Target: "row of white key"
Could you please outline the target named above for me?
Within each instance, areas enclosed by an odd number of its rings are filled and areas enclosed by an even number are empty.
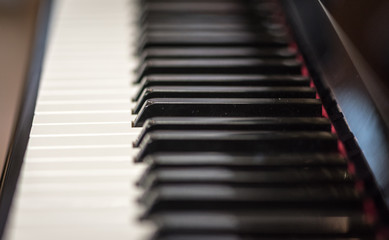
[[[67,239],[127,239],[145,239],[152,233],[155,226],[145,223],[140,223],[137,218],[142,210],[136,201],[139,191],[134,184],[144,170],[144,166],[134,164],[132,159],[136,152],[131,147],[140,130],[131,128],[130,120],[134,118],[131,114],[131,96],[137,89],[130,89],[130,83],[134,75],[133,71],[137,64],[137,59],[130,55],[134,52],[135,32],[136,4],[127,0],[57,0],[55,4],[50,30],[49,39],[30,139],[7,227],[7,239]]]

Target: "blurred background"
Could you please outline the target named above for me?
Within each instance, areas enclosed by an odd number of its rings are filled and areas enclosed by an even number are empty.
[[[353,43],[370,66],[388,88],[389,86],[389,31],[388,27],[389,21],[389,1],[385,0],[373,0],[369,1],[363,0],[331,0],[329,1],[323,1],[343,30]]]
[[[33,36],[36,22],[35,22],[39,4],[39,0],[0,0],[0,166],[0,170],[2,168],[11,136],[13,131],[15,119],[17,115],[21,94],[22,87],[24,82],[29,61],[30,50],[32,45]]]
[[[22,89],[26,76],[36,22],[37,13],[40,2],[39,0],[0,0],[0,168],[1,170],[6,155],[14,127],[15,119],[18,113],[18,107],[22,94]],[[389,1],[385,0],[365,1],[367,0],[323,0],[323,2],[364,58],[379,79],[381,85],[387,89],[389,86],[389,32],[388,28],[389,18]]]

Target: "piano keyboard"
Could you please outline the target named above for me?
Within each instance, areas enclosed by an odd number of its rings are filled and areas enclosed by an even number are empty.
[[[275,1],[245,1],[223,0],[206,1],[150,0],[57,0],[52,15],[49,38],[30,138],[7,227],[5,239],[134,239],[176,240],[323,239],[351,240],[374,239],[376,216],[364,210],[368,199],[355,176],[328,118],[298,51],[283,21],[282,12]]]

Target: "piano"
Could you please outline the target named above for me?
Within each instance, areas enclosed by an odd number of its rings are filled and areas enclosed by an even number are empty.
[[[381,96],[378,92],[372,96],[350,48],[324,2],[314,1],[231,0],[46,0],[41,6],[35,50],[26,87],[26,93],[1,181],[0,211],[2,239],[12,240],[33,239],[45,240],[94,239],[159,240],[298,240],[342,240],[389,239],[388,222],[389,191],[388,168],[388,144],[385,105],[376,104]],[[363,128],[371,126],[371,135],[367,136]]]

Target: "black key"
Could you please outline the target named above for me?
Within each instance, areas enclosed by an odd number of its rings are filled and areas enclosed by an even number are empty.
[[[328,153],[333,153],[337,152],[337,139],[335,135],[327,132],[288,132],[266,131],[155,131],[146,135],[140,145],[141,150],[134,161],[142,161],[146,155],[161,152],[179,152],[214,151],[263,153],[283,153],[287,152],[294,153],[311,153],[315,152]]]
[[[205,233],[201,234],[197,233],[189,234],[176,234],[165,234],[164,236],[160,236],[152,239],[165,240],[254,240],[253,236],[242,235],[236,234],[220,234],[222,233],[217,234]],[[263,237],[258,236],[258,237],[254,239],[261,240],[302,240],[300,239],[307,240],[372,240],[376,239],[373,236],[369,237],[329,237],[331,238],[323,237],[303,237],[305,238],[297,237],[292,237],[288,236],[284,237]]]
[[[197,98],[206,97],[211,98],[215,97],[220,98],[292,98],[316,98],[316,90],[310,87],[273,87],[241,86],[242,87],[236,86],[152,86],[144,89],[141,94],[134,97],[133,101],[139,101],[138,105],[142,106],[145,100],[152,98]]]
[[[260,23],[264,21],[271,21],[276,22],[269,11],[265,11],[259,12],[255,14],[251,14],[251,18],[247,18],[245,15],[249,14],[247,8],[240,8],[238,12],[237,9],[232,9],[234,10],[229,12],[223,11],[227,9],[220,9],[220,7],[225,7],[228,5],[224,4],[220,6],[216,6],[222,11],[217,12],[213,11],[216,9],[208,9],[208,11],[197,11],[195,8],[181,11],[169,11],[172,9],[166,9],[166,11],[155,11],[151,9],[146,6],[140,11],[139,25],[156,24],[160,23],[167,24],[183,23],[190,24],[205,24],[209,23],[216,24],[230,24],[251,25],[255,22]],[[195,3],[196,7],[204,7],[198,4],[200,3]]]
[[[184,116],[191,117],[320,117],[322,114],[322,106],[320,100],[316,99],[262,99],[208,98],[187,98],[183,99],[175,98],[154,98],[146,101],[139,113],[133,124],[134,126],[139,127],[143,125],[146,120],[156,116],[163,117],[163,116],[178,117]]]
[[[329,120],[325,118],[257,118],[253,117],[239,118],[218,118],[196,117],[158,117],[156,118],[152,118],[146,121],[140,134],[136,141],[134,142],[134,146],[137,147],[147,133],[157,130],[262,130],[269,131],[273,130],[278,131],[331,131],[331,124]]]
[[[144,162],[150,165],[150,169],[179,168],[185,168],[220,167],[238,170],[248,170],[269,169],[291,167],[308,167],[312,168],[317,167],[333,167],[347,169],[347,160],[343,157],[336,153],[310,154],[297,153],[287,154],[278,153],[273,155],[260,153],[245,153],[211,152],[198,151],[200,152],[175,153],[170,152],[152,154],[145,157]]]
[[[142,26],[152,25],[159,24],[190,24],[188,25],[197,24],[205,24],[211,22],[214,24],[228,24],[241,25],[243,26],[251,24],[249,20],[243,16],[239,14],[223,14],[201,13],[185,13],[165,14],[167,13],[151,14],[145,12],[139,20],[139,25]],[[259,22],[264,21],[262,22],[268,23],[272,22],[271,19],[264,17],[257,17],[262,21],[257,21]]]
[[[296,187],[291,186],[287,187],[268,188],[252,187],[234,187],[226,185],[206,184],[164,184],[145,192],[139,200],[146,208],[145,216],[162,211],[226,211],[249,211],[273,209],[275,210],[290,209],[323,209],[327,210],[332,209],[357,209],[361,210],[362,204],[361,197],[353,186],[344,185],[336,186]]]
[[[177,2],[172,5],[168,3],[148,4],[143,5],[141,11],[140,22],[141,24],[154,23],[167,23],[165,22],[174,23],[178,23],[182,22],[191,23],[224,23],[223,22],[246,24],[251,20],[256,22],[260,22],[266,20],[272,20],[272,9],[258,9],[255,14],[251,14],[249,8],[241,4],[231,3],[233,4],[225,3],[201,3],[197,2],[187,3]],[[246,18],[249,13],[252,18]]]
[[[178,59],[161,60],[149,60],[145,62],[142,65],[139,70],[139,77],[137,82],[140,82],[143,77],[152,74],[301,74],[301,62],[294,60],[280,60],[274,59],[270,60],[250,59],[198,59],[190,60]]]
[[[212,236],[234,234],[241,236],[243,240],[250,240],[254,239],[265,240],[347,240],[374,239],[373,228],[367,224],[363,215],[357,211],[350,211],[350,213],[342,213],[330,211],[315,212],[311,211],[293,211],[285,212],[275,211],[273,212],[265,211],[253,212],[240,214],[217,212],[176,212],[159,214],[155,214],[152,218],[159,227],[159,231],[158,238],[172,234],[181,234],[194,236],[203,234]],[[166,240],[175,240],[175,238],[160,238]],[[187,238],[193,240],[199,238]]]
[[[188,38],[198,37],[207,38],[228,38],[233,37],[252,38],[257,37],[261,38],[266,37],[282,37],[280,36],[286,37],[286,32],[281,31],[277,32],[271,32],[267,31],[261,32],[255,32],[248,30],[239,30],[223,31],[201,30],[184,31],[168,30],[163,31],[157,30],[152,31],[148,31],[142,34],[142,37],[149,38],[183,38],[181,39]]]
[[[296,58],[296,51],[286,48],[245,48],[239,47],[229,48],[199,48],[193,47],[191,48],[149,48],[142,53],[141,60],[160,59],[168,59],[193,58],[191,59],[200,58],[242,58],[274,58],[272,59],[281,58]]]
[[[236,170],[225,168],[206,168],[170,168],[158,169],[146,172],[138,183],[141,186],[147,189],[165,184],[220,184],[232,186],[251,187],[277,187],[282,186],[317,185],[315,186],[334,184],[354,184],[354,178],[345,169],[327,168],[290,168],[253,170]]]
[[[310,82],[309,78],[303,76],[295,75],[225,75],[201,75],[197,74],[189,75],[182,75],[176,74],[174,75],[150,75],[142,79],[138,93],[136,95],[135,99],[138,99],[145,88],[155,86],[309,86]]]
[[[146,3],[155,2],[161,3],[168,2],[175,2],[173,3],[180,2],[210,2],[210,0],[139,0],[142,4]],[[215,2],[215,3],[219,2],[223,3],[228,2],[239,3],[243,3],[239,0],[211,0],[211,2]],[[268,1],[270,0],[266,0]]]
[[[144,35],[139,43],[138,48],[139,52],[151,47],[287,47],[291,41],[289,39],[283,36],[272,36],[267,34],[259,35],[250,35],[242,36],[238,35],[222,36],[194,36],[190,35],[186,36],[182,35],[183,36],[154,36]]]
[[[146,23],[142,26],[141,27],[141,32],[143,33],[151,31],[161,31],[168,30],[180,31],[203,30],[225,31],[244,30],[248,30],[253,29],[249,26],[237,23],[238,24],[228,23],[188,23],[178,22],[176,23],[156,23],[150,24]]]
[[[247,7],[243,4],[235,2],[202,2],[184,2],[176,2],[172,3],[166,2],[157,2],[145,3],[142,7],[144,11],[150,14],[162,13],[171,14],[179,13],[180,14],[187,13],[185,14],[192,13],[216,13],[220,14],[237,13],[247,12]]]
[[[316,92],[313,88],[307,87],[230,87],[214,87],[210,86],[206,87],[184,86],[156,86],[154,87],[146,88],[143,92],[139,99],[134,99],[138,101],[134,109],[133,113],[138,113],[146,101],[153,98],[316,98]]]
[[[141,33],[139,38],[139,42],[143,42],[147,40],[158,39],[160,42],[161,40],[168,41],[172,41],[187,42],[194,38],[199,39],[215,42],[218,38],[221,41],[225,41],[226,38],[231,39],[241,39],[245,41],[252,39],[275,39],[273,40],[287,39],[287,32],[280,30],[266,30],[261,31],[243,30],[218,31],[210,30],[193,30],[189,31],[175,30],[155,30]],[[249,54],[246,58],[250,58]]]
[[[153,2],[163,3],[166,2],[175,2],[173,3],[180,2],[209,2],[209,0],[138,0],[143,4]],[[221,3],[228,2],[232,2],[237,3],[242,2],[239,0],[210,0],[213,2],[223,2]],[[268,1],[270,0],[266,0]]]
[[[275,23],[271,24],[264,22],[259,22],[256,24],[251,24],[229,23],[222,23],[224,22],[218,23],[213,22],[211,23],[187,23],[183,22],[169,23],[163,23],[154,23],[152,24],[144,23],[140,31],[140,32],[144,33],[150,31],[167,31],[171,30],[178,31],[186,31],[201,30],[224,31],[245,30],[260,31],[258,32],[265,31],[285,31],[285,26]]]

